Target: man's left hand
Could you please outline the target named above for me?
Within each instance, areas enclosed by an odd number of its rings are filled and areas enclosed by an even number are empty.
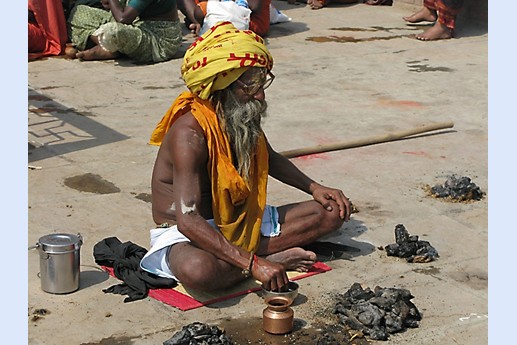
[[[333,200],[338,204],[340,217],[346,221],[350,220],[351,209],[351,205],[350,201],[341,190],[318,185],[313,191],[312,194],[313,198],[321,204],[327,211],[332,211],[332,204],[328,201]]]
[[[101,3],[104,8],[104,9],[109,10],[110,10],[110,7],[109,0],[101,0]]]

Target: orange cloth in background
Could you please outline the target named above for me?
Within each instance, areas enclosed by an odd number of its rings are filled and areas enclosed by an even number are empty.
[[[261,4],[260,11],[256,12],[252,11],[250,18],[250,22],[249,29],[259,35],[263,37],[267,35],[269,31],[270,25],[270,8],[271,0],[263,0]]]
[[[52,55],[61,55],[64,51],[65,46],[68,39],[66,23],[61,0],[28,0],[28,9],[34,13],[36,23],[28,23],[28,47],[29,59],[34,59],[40,57]]]
[[[424,7],[437,11],[438,15],[438,21],[449,29],[454,30],[456,25],[456,18],[458,14],[463,6],[463,0],[424,0]]]
[[[208,148],[209,158],[207,167],[212,189],[212,209],[215,223],[226,239],[248,251],[257,251],[260,242],[262,217],[265,210],[268,175],[268,155],[265,136],[260,137],[250,171],[250,180],[247,184],[233,165],[230,143],[226,134],[222,129],[210,101],[201,99],[190,92],[183,92],[171,106],[153,132],[150,143],[156,145],[160,145],[165,135],[169,129],[179,117],[190,111],[203,129]]]
[[[199,6],[205,16],[206,16],[207,12],[207,1],[200,1],[202,2],[197,2],[197,6]]]

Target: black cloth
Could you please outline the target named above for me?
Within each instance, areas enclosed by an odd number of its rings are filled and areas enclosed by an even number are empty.
[[[117,237],[108,237],[94,245],[93,252],[95,262],[100,265],[113,268],[115,276],[125,283],[114,285],[102,291],[106,293],[111,293],[124,295],[128,295],[123,302],[129,302],[142,299],[148,296],[149,289],[168,288],[172,288],[178,285],[176,280],[169,278],[164,278],[148,272],[141,269],[139,264],[141,260],[147,252],[146,249],[131,242],[122,243]]]

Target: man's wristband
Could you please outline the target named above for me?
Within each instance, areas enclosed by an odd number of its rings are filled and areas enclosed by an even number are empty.
[[[246,277],[250,277],[252,275],[251,273],[253,265],[254,260],[256,255],[255,256],[254,251],[251,251],[250,256],[250,258],[249,263],[247,267],[243,269],[241,273]]]

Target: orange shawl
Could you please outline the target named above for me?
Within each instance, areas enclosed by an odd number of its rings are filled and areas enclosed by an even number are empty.
[[[252,250],[257,251],[260,240],[260,230],[265,206],[268,176],[268,153],[264,134],[260,137],[257,149],[251,169],[250,180],[248,185],[235,169],[232,159],[230,144],[226,134],[221,129],[215,112],[209,101],[201,99],[190,92],[183,92],[171,106],[153,132],[150,141],[151,145],[160,145],[163,138],[177,118],[190,111],[203,129],[209,153],[209,159],[207,168],[211,182],[212,198],[212,209],[215,223],[225,237],[232,243],[243,248],[249,252]]]

